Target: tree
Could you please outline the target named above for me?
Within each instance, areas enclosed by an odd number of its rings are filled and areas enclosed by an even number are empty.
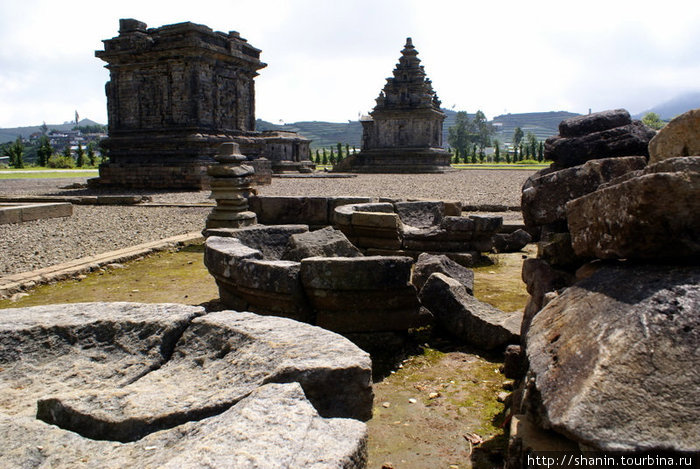
[[[472,148],[471,161],[472,164],[476,164],[477,162],[477,144],[474,144]]]
[[[24,146],[20,136],[18,136],[14,143],[10,146],[8,151],[10,158],[10,165],[16,168],[23,168],[24,166],[23,160]]]
[[[457,154],[466,157],[469,151],[471,143],[474,137],[474,130],[473,123],[466,112],[460,110],[455,117],[455,124],[448,129],[448,142],[450,146],[454,148]]]
[[[536,157],[538,141],[536,136],[532,132],[528,132],[526,136],[526,143],[528,159],[533,159]]]
[[[90,166],[95,166],[96,164],[96,159],[95,144],[94,142],[90,142],[87,146],[87,156]]]
[[[321,160],[320,151],[317,147],[315,154],[315,163],[317,164],[321,164]]]
[[[517,162],[518,161],[517,146],[514,146],[513,149],[513,157],[512,161],[515,162]],[[509,155],[507,158],[508,163],[511,163]]]
[[[37,150],[37,160],[38,166],[44,167],[48,165],[48,160],[53,153],[53,149],[47,136],[46,135],[42,135],[39,140],[39,147]]]
[[[500,143],[497,139],[493,141],[494,147],[494,162],[496,163],[500,163]]]
[[[343,157],[342,150],[342,145],[339,141],[337,144],[337,162],[338,162],[342,161]]]
[[[641,120],[647,126],[653,129],[658,130],[664,127],[666,123],[661,120],[660,116],[656,113],[652,112],[649,112],[643,116]]]
[[[323,165],[327,165],[328,163],[328,158],[325,147],[323,149],[322,159],[322,163]]]
[[[63,155],[68,158],[72,158],[72,153],[71,148],[69,143],[64,149],[63,151]]]
[[[516,127],[514,130],[513,139],[513,146],[517,148],[520,144],[524,136],[524,133],[520,127]]]
[[[85,165],[85,153],[82,147],[81,143],[78,143],[78,147],[76,151],[76,165],[77,167],[81,167]]]
[[[481,151],[485,148],[490,145],[491,136],[493,135],[494,131],[493,126],[487,122],[485,114],[480,110],[478,110],[475,115],[472,126],[475,131],[475,133],[473,141],[478,144]]]
[[[538,160],[540,162],[544,161],[544,142],[540,141],[538,147],[537,161]]]

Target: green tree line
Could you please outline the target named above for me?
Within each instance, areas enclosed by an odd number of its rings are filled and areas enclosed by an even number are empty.
[[[0,156],[9,156],[9,166],[15,168],[24,168],[27,163],[28,157],[36,161],[35,166],[53,168],[79,168],[88,166],[94,167],[101,162],[97,152],[97,146],[95,142],[90,142],[84,149],[80,142],[77,149],[74,152],[69,145],[64,149],[62,153],[56,153],[49,140],[46,135],[42,135],[35,143],[27,145],[22,141],[21,137],[17,137],[16,141],[0,145]]]

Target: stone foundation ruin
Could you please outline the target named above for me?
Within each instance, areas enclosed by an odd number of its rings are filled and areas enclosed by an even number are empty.
[[[231,141],[238,142],[249,159],[265,158],[271,162],[272,169],[307,169],[313,166],[309,159],[309,140],[289,132],[255,132],[255,96],[254,79],[258,71],[266,66],[260,59],[260,50],[252,46],[235,31],[227,33],[215,32],[205,26],[187,22],[154,28],[134,19],[121,19],[119,36],[104,41],[104,50],[96,52],[96,56],[105,61],[110,72],[110,80],[106,86],[109,127],[109,136],[103,143],[110,161],[101,165],[99,178],[91,181],[93,185],[111,185],[140,188],[207,188],[209,180],[206,172],[220,144]]]
[[[0,320],[0,445],[0,467],[33,467],[38,463],[55,468],[192,467],[278,467],[282,460],[291,468],[324,467],[365,468],[367,455],[367,431],[364,422],[372,413],[371,363],[368,355],[344,338],[323,329],[281,318],[226,311],[208,314],[200,307],[170,304],[90,303],[5,309]]]
[[[334,225],[312,231],[307,224],[257,225],[241,228],[214,228],[205,230],[205,264],[217,282],[221,301],[229,308],[287,317],[316,325],[345,335],[370,350],[389,337],[400,341],[408,330],[433,323],[433,315],[424,306],[435,299],[428,293],[419,300],[419,294],[431,273],[442,272],[459,279],[474,278],[466,266],[478,261],[482,251],[489,251],[502,224],[501,217],[461,216],[461,204],[422,201],[387,203],[350,203],[347,197],[333,201],[323,199],[324,207],[333,206]],[[514,328],[509,324],[506,331],[485,348],[494,348],[518,339]],[[306,204],[311,213],[321,213],[321,197]],[[282,203],[277,213],[288,216],[301,215]],[[492,323],[502,322],[513,315],[501,313],[490,317]],[[462,282],[471,297],[471,280]]]

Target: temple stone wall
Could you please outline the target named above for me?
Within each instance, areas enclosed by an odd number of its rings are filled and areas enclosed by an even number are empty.
[[[295,134],[281,137],[255,131],[255,94],[254,79],[266,64],[260,61],[260,50],[252,46],[236,32],[216,32],[205,26],[188,22],[152,28],[135,19],[121,19],[118,36],[104,41],[104,50],[96,52],[96,56],[105,61],[110,72],[110,80],[106,85],[109,126],[109,137],[102,142],[110,161],[100,167],[100,178],[92,184],[137,187],[184,188],[202,189],[208,187],[207,166],[211,165],[220,144],[233,141],[239,142],[249,160],[265,157],[272,161],[309,162],[309,140]]]
[[[426,74],[410,38],[408,38],[392,77],[387,78],[387,83],[376,100],[377,104],[369,117],[362,118],[363,135],[362,150],[358,155],[353,155],[335,168],[342,171],[390,173],[411,172],[442,172],[450,169],[450,154],[442,148],[442,128],[445,115],[440,109],[440,102]]]

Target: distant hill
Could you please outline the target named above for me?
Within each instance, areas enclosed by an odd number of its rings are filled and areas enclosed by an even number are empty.
[[[276,130],[296,132],[303,136],[312,140],[312,147],[334,147],[338,142],[359,148],[361,146],[362,130],[361,125],[359,121],[350,121],[346,123],[338,123],[314,121],[308,121],[298,122],[290,124],[278,125],[260,119],[256,119],[256,130],[260,131],[271,130]]]
[[[16,140],[17,136],[21,136],[23,138],[28,138],[32,134],[40,131],[41,125],[31,126],[0,129],[0,144]],[[47,124],[48,129],[52,129],[62,131],[71,130],[75,125],[74,121],[69,123],[59,124]],[[89,119],[81,119],[78,124],[80,126],[102,125]]]
[[[655,106],[641,113],[635,115],[633,118],[640,119],[649,112],[653,112],[659,115],[662,120],[669,120],[689,110],[700,108],[700,91],[682,94],[664,103]]]
[[[541,112],[499,115],[495,117],[491,122],[497,130],[493,137],[503,143],[511,143],[514,131],[516,127],[520,127],[526,135],[530,131],[540,140],[544,140],[550,136],[558,134],[558,126],[560,121],[580,115],[564,111],[558,111],[556,112]]]
[[[346,123],[336,123],[313,121],[279,125],[259,119],[256,122],[256,130],[279,130],[296,132],[305,137],[311,139],[313,148],[335,146],[338,142],[354,146],[361,147],[362,129],[359,121],[350,121]],[[492,122],[497,130],[495,137],[502,143],[507,143],[511,141],[514,129],[519,126],[525,133],[532,132],[541,140],[558,133],[558,125],[562,120],[579,115],[574,113],[564,112],[541,112],[539,113],[509,114],[495,117]],[[443,127],[443,143],[447,146],[448,129],[455,124],[457,111],[443,109],[446,115]],[[468,114],[471,119],[475,114]]]

